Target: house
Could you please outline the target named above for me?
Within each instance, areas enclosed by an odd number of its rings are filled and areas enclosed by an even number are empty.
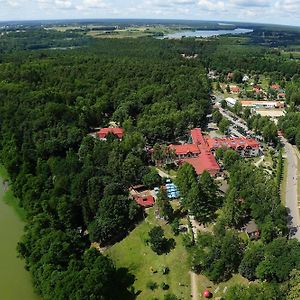
[[[97,133],[98,138],[101,140],[106,141],[106,137],[109,133],[113,134],[118,137],[119,140],[122,140],[124,133],[123,129],[121,128],[113,128],[110,127],[106,128],[101,128]]]
[[[152,195],[141,196],[135,195],[137,196],[133,196],[133,197],[137,204],[144,208],[152,207],[154,204],[155,203],[154,198]]]
[[[276,84],[272,84],[274,85],[271,85],[271,89],[279,91],[277,90],[280,90],[281,86],[280,88],[280,85]]]
[[[258,239],[260,236],[260,232],[257,225],[254,220],[252,220],[248,222],[244,228],[244,230],[247,234],[250,239]]]
[[[240,93],[240,88],[236,86],[232,86],[234,87],[231,87],[231,92],[234,93]]]
[[[262,92],[262,88],[258,85],[254,85],[252,91],[257,94],[260,94]]]
[[[232,107],[236,104],[237,100],[233,98],[229,97],[225,99],[226,102],[229,107]]]
[[[227,82],[228,81],[231,81],[233,79],[234,73],[233,72],[229,72],[226,77]]]
[[[147,190],[145,186],[143,185],[135,185],[137,186],[132,186],[129,190],[130,198],[135,200],[137,204],[141,206],[143,208],[147,208],[153,206],[155,202],[155,200],[151,193],[151,191]]]
[[[244,82],[250,81],[248,80],[250,79],[248,75],[244,75],[242,79],[243,83]]]

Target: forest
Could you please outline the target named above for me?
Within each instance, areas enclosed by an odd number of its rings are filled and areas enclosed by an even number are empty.
[[[134,201],[128,201],[128,187],[141,181],[151,173],[145,146],[153,144],[159,140],[171,141],[184,134],[189,127],[204,126],[210,109],[209,95],[210,87],[203,67],[199,61],[186,61],[181,58],[175,45],[155,40],[123,41],[103,41],[89,48],[61,51],[45,50],[41,51],[11,52],[2,54],[0,69],[1,161],[9,173],[14,194],[20,199],[20,205],[26,209],[28,222],[24,236],[18,246],[19,253],[25,259],[27,268],[32,274],[36,291],[45,299],[125,299],[135,293],[126,289],[132,282],[132,277],[123,270],[116,270],[109,258],[92,249],[88,250],[91,242],[97,241],[102,245],[106,245],[124,237],[141,218],[141,211]],[[96,127],[107,126],[110,120],[118,121],[125,129],[125,136],[121,143],[112,136],[105,143],[87,135]]]
[[[146,149],[158,143],[171,143],[187,137],[189,127],[206,127],[208,114],[212,112],[210,97],[212,86],[206,75],[209,68],[215,68],[225,73],[230,70],[265,72],[290,80],[300,70],[300,65],[282,58],[277,52],[260,46],[238,45],[232,47],[223,39],[207,42],[184,39],[180,41],[157,40],[151,38],[95,41],[76,33],[45,32],[36,29],[22,33],[13,32],[1,39],[0,70],[0,160],[9,173],[13,192],[27,212],[27,223],[24,236],[18,245],[18,251],[32,275],[35,289],[44,299],[135,299],[136,293],[132,287],[135,278],[125,269],[117,269],[110,258],[89,246],[96,241],[102,246],[110,245],[123,238],[144,218],[141,209],[135,202],[128,200],[128,188],[134,184],[144,183],[150,186],[157,181],[157,174],[148,166],[152,163]],[[299,245],[286,239],[285,211],[279,201],[277,184],[260,170],[254,172],[253,167],[229,153],[224,158],[230,173],[230,189],[223,199],[217,196],[215,183],[206,174],[197,179],[192,169],[183,171],[182,179],[178,184],[186,197],[185,207],[192,210],[200,221],[206,223],[218,220],[215,235],[220,237],[220,242],[206,234],[192,247],[193,267],[215,281],[223,280],[238,271],[250,280],[259,279],[266,282],[257,289],[236,287],[228,292],[228,299],[237,299],[233,295],[258,293],[275,294],[281,283],[286,289],[299,279],[292,269],[299,269],[299,259],[292,253],[299,253]],[[256,220],[262,232],[262,244],[244,245],[236,235],[234,230],[250,217]],[[122,142],[110,135],[105,143],[88,135],[97,127],[107,126],[110,121],[118,122],[126,131]],[[287,261],[283,269],[276,269],[280,254],[276,249],[286,254]],[[235,246],[233,261],[221,242]],[[295,117],[291,138],[297,143],[298,122]],[[190,60],[182,58],[181,53],[199,53],[199,58]],[[204,246],[213,254],[205,259],[201,251]],[[247,257],[260,258],[249,267]],[[47,48],[83,46],[72,49],[49,49]],[[204,203],[198,199],[209,201],[206,210],[202,210]],[[217,219],[218,208],[225,213]],[[203,183],[209,183],[210,188],[206,190]],[[297,103],[296,97],[291,96],[291,101]],[[213,253],[224,253],[216,258]],[[184,186],[185,178],[190,180]],[[284,128],[290,125],[282,123]],[[253,124],[258,127],[265,124]]]

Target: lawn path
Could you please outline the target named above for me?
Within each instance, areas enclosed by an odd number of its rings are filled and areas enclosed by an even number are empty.
[[[198,296],[197,279],[197,275],[193,272],[192,271],[190,272],[191,278],[191,290],[192,300],[198,300]]]

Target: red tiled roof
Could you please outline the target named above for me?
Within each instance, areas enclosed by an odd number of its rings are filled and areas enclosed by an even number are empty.
[[[184,154],[192,153],[195,154],[199,154],[200,152],[199,148],[194,144],[184,144],[182,145],[170,145],[169,148],[173,150],[174,150],[177,155]]]
[[[203,136],[200,128],[196,128],[191,130],[191,136],[194,144],[199,145],[204,145],[206,144],[205,140]]]
[[[99,138],[105,138],[108,133],[112,133],[117,136],[118,136],[119,139],[122,139],[123,137],[124,132],[122,128],[102,128],[97,134]]]
[[[232,87],[231,90],[232,92],[236,93],[240,92],[240,88],[238,87]]]
[[[206,170],[213,175],[214,175],[221,170],[218,164],[215,159],[214,155],[208,150],[206,151],[201,152],[200,156],[196,158],[190,158],[182,159],[181,162],[185,162],[191,164],[194,168],[197,174],[201,174]]]
[[[153,196],[149,195],[148,196],[144,196],[144,197],[136,195],[135,197],[134,195],[134,198],[137,203],[138,204],[143,207],[144,207],[144,208],[153,206],[155,201],[154,200]]]
[[[231,148],[235,150],[236,149],[239,147],[244,148],[249,146],[252,148],[257,149],[259,148],[259,144],[255,139],[237,138],[228,139],[226,138],[215,138],[217,139],[208,138],[207,140],[208,146],[210,150],[215,149],[221,148],[222,147]]]
[[[276,84],[274,84],[270,87],[275,90],[279,90],[280,89],[280,85]]]

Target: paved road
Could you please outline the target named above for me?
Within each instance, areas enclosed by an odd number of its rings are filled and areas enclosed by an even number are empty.
[[[298,163],[297,157],[294,149],[292,145],[288,143],[286,139],[282,137],[281,139],[284,145],[288,163],[287,177],[286,198],[286,206],[288,210],[289,214],[288,219],[288,226],[290,229],[290,236],[297,238],[300,242],[300,222],[299,213],[298,200],[297,181],[298,167],[297,163]]]

